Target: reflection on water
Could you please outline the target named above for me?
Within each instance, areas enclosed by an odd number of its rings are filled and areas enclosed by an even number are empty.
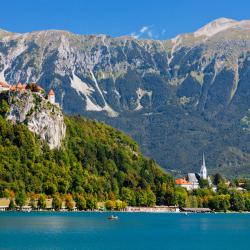
[[[229,249],[248,249],[248,243],[250,224],[250,214],[190,214],[186,216],[183,214],[148,214],[119,213],[119,221],[107,221],[108,213],[0,213],[0,249],[97,249],[162,249],[174,250],[185,249]]]

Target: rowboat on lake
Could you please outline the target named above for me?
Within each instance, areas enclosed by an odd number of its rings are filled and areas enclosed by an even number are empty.
[[[117,216],[112,215],[107,218],[110,220],[118,220],[118,216]]]

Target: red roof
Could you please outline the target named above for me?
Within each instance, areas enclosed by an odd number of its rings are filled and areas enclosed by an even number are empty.
[[[15,91],[16,90],[16,86],[14,85],[10,87],[11,92],[12,91]]]
[[[17,88],[23,88],[22,84],[20,82],[17,84]]]
[[[182,178],[178,178],[180,179],[176,179],[175,182],[177,185],[189,185],[193,183],[189,182]]]
[[[0,82],[0,86],[3,87],[11,87],[5,82]]]

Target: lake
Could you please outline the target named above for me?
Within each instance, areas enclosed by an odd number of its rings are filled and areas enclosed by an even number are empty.
[[[0,249],[82,249],[87,250],[138,249],[144,250],[151,249],[165,249],[169,250],[190,249],[229,250],[233,249],[250,250],[250,214],[193,214],[143,213],[116,213],[119,217],[119,221],[110,221],[106,219],[111,213],[65,212],[33,212],[29,213],[7,212],[0,212]]]

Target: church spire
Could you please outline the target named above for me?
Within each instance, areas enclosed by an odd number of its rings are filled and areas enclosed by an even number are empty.
[[[201,165],[206,166],[205,161],[205,157],[203,152],[203,164]]]
[[[205,160],[205,156],[203,152],[203,158],[202,165],[200,171],[200,178],[205,179],[207,179],[207,170]]]

